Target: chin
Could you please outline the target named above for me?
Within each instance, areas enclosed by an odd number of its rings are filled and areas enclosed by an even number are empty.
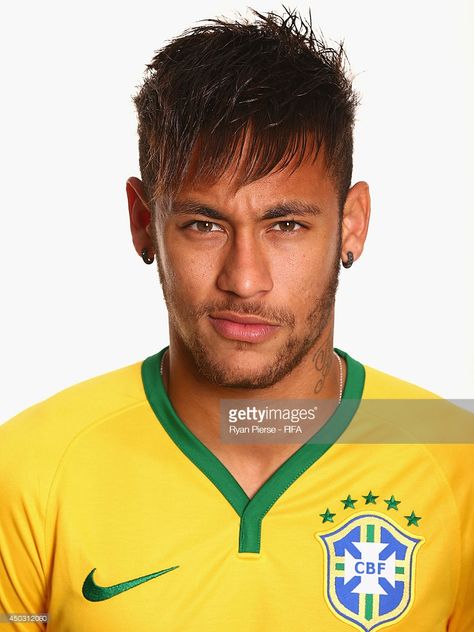
[[[270,370],[274,363],[277,356],[277,350],[267,348],[265,349],[260,345],[236,342],[230,347],[225,348],[212,346],[208,348],[212,350],[208,355],[208,362],[215,366],[219,366],[222,371],[227,371],[237,375],[254,375],[266,370]]]
[[[220,353],[207,354],[196,359],[196,363],[199,373],[209,382],[223,387],[253,389],[269,387],[276,382],[275,364],[267,359],[259,362],[251,362],[240,354],[230,349],[229,351]],[[237,357],[240,356],[241,360]]]

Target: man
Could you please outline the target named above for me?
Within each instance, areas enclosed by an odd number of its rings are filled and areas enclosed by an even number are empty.
[[[472,446],[417,441],[421,429],[405,425],[393,406],[362,410],[364,401],[433,400],[442,410],[442,426],[460,424],[457,413],[431,392],[367,366],[333,345],[334,307],[341,259],[347,269],[361,256],[369,224],[370,198],[366,182],[352,183],[352,128],[357,98],[344,71],[342,48],[332,51],[294,11],[283,15],[255,13],[255,22],[214,22],[188,30],[157,53],[135,101],[138,113],[141,180],[131,176],[126,185],[133,245],[147,265],[156,261],[169,316],[170,345],[140,362],[78,384],[27,410],[0,427],[0,605],[13,630],[110,630],[257,631],[378,629],[466,632],[473,629]],[[227,399],[254,405],[310,400],[318,412],[306,441],[231,441],[229,427],[241,428],[221,413]]]

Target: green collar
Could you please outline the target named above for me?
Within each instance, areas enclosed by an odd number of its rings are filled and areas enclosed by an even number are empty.
[[[240,517],[239,553],[252,553],[256,554],[260,553],[261,521],[280,496],[313,464],[333,445],[350,423],[359,405],[365,383],[365,370],[363,365],[352,358],[345,352],[335,348],[336,353],[345,359],[347,364],[347,375],[340,405],[320,430],[316,433],[283,463],[250,499],[234,477],[218,458],[193,434],[178,416],[169,399],[162,380],[160,369],[161,358],[168,348],[167,346],[157,353],[145,359],[142,364],[142,378],[146,397],[158,420],[176,445],[203,473],[218,489]]]

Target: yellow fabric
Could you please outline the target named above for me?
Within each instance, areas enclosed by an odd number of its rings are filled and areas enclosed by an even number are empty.
[[[414,577],[414,598],[408,611],[387,627],[399,632],[472,632],[474,628],[474,590],[473,445],[380,445],[336,443],[283,493],[262,521],[261,554],[238,553],[239,517],[224,496],[179,449],[158,422],[145,396],[139,362],[71,387],[30,408],[0,426],[0,613],[48,613],[49,622],[7,623],[0,630],[69,632],[140,631],[233,632],[344,631],[364,628],[336,615],[325,595],[325,550],[318,535],[334,530],[347,519],[370,510],[388,518],[407,534],[425,539],[417,549]],[[366,374],[363,398],[431,398],[430,392],[364,365]],[[178,568],[103,601],[91,602],[82,595],[82,583],[94,567],[96,584],[110,586],[172,567]],[[405,516],[413,511],[421,518],[418,526],[408,526]],[[354,509],[344,509],[341,501],[349,495],[357,501]],[[384,501],[392,496],[401,502],[397,509],[388,510]],[[369,490],[378,497],[375,505],[364,505]],[[321,519],[327,508],[335,514],[333,523]],[[349,427],[357,429],[357,412]]]

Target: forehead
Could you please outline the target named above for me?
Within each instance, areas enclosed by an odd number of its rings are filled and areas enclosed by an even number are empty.
[[[199,164],[199,145],[194,148],[187,173],[174,199],[178,201],[204,196],[219,199],[223,202],[237,199],[270,200],[278,200],[286,198],[300,199],[311,198],[329,204],[338,197],[333,180],[328,173],[323,146],[317,154],[310,148],[300,155],[296,154],[285,165],[283,160],[269,171],[263,164],[264,175],[254,178],[248,176],[252,171],[252,157],[249,151],[249,143],[246,137],[241,155],[233,156],[229,166],[216,175],[197,177]]]

